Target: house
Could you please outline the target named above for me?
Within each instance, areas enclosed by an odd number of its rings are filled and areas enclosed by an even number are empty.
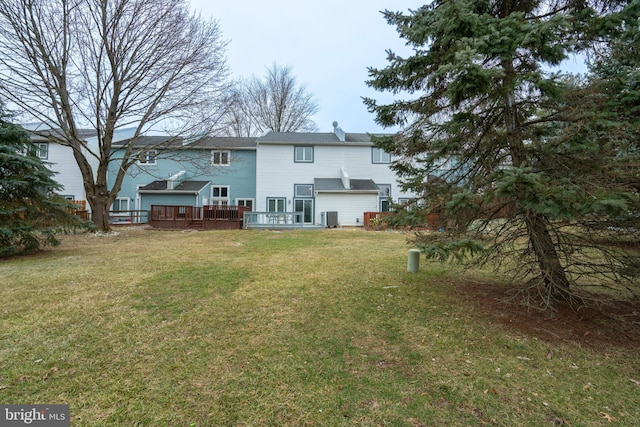
[[[271,132],[257,138],[223,137],[206,137],[190,141],[168,136],[141,136],[132,141],[126,130],[122,130],[115,139],[108,174],[108,187],[113,187],[124,151],[132,144],[134,162],[127,170],[117,197],[111,209],[113,222],[132,221],[131,211],[150,212],[153,206],[194,207],[213,215],[210,206],[240,206],[252,212],[254,224],[270,226],[364,226],[366,212],[388,211],[392,200],[397,203],[407,202],[415,196],[402,191],[391,167],[391,155],[374,146],[368,133],[346,133],[334,122],[333,131],[325,133]],[[86,199],[81,176],[70,149],[50,142],[44,137],[33,141],[43,143],[39,150],[50,162],[54,156],[51,166],[58,174],[55,178],[65,186],[65,195],[76,200]],[[87,133],[87,147],[98,146],[95,134]],[[148,218],[144,215],[138,219],[145,223]]]
[[[364,212],[388,211],[391,200],[402,203],[412,198],[413,194],[403,192],[399,186],[394,172],[390,169],[391,155],[374,146],[368,133],[345,133],[334,121],[333,132],[325,133],[270,132],[256,139],[256,183],[255,187],[256,211],[271,212],[299,212],[304,224],[355,226],[364,226]]]
[[[134,152],[137,152],[137,160],[127,171],[117,198],[112,207],[116,219],[119,212],[134,210],[150,211],[152,205],[184,206],[237,205],[253,209],[255,197],[255,138],[208,137],[189,142],[166,136],[145,136],[137,138],[133,143]],[[129,142],[125,140],[113,153],[114,162],[111,166],[108,185],[112,187],[120,162],[117,156]]]
[[[55,142],[59,138],[60,132],[42,123],[28,123],[21,126],[30,132],[32,141],[36,147],[36,153],[39,158],[42,159],[49,168],[57,174],[53,177],[63,188],[58,193],[69,200],[86,200],[86,192],[83,183],[84,181],[80,169],[77,164],[71,147]],[[80,135],[86,143],[86,147],[83,150],[88,159],[93,162],[91,165],[95,171],[98,162],[91,156],[87,155],[90,149],[97,146],[96,132],[92,130],[81,130]]]

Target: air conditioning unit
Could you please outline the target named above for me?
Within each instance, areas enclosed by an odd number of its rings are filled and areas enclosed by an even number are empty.
[[[329,211],[327,212],[326,213],[326,223],[327,227],[334,227],[334,228],[338,226],[338,212],[336,211]]]

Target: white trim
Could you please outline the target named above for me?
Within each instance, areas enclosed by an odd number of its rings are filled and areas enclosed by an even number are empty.
[[[231,154],[230,150],[217,150],[213,149],[215,150],[211,150],[211,165],[214,166],[230,166]],[[216,163],[216,153],[220,156],[219,160],[225,160],[225,156],[226,158],[226,163],[222,162],[223,161]]]
[[[153,166],[157,165],[157,158],[158,154],[157,150],[153,149],[149,150],[145,150],[140,152],[138,157],[139,157],[136,163],[140,166]],[[152,161],[149,160],[151,157]],[[141,159],[144,158],[144,160]]]

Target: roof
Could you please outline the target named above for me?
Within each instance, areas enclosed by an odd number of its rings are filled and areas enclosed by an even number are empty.
[[[369,179],[350,179],[350,188],[348,189],[344,187],[342,179],[338,178],[314,178],[314,187],[316,192],[347,192],[351,193],[356,192],[378,193],[380,190],[373,180]]]
[[[289,145],[293,144],[334,145],[358,145],[373,146],[369,133],[345,133],[345,140],[343,143],[335,133],[284,132],[270,132],[257,139],[257,144],[280,144]]]
[[[186,180],[181,182],[171,190],[167,190],[167,180],[157,180],[139,188],[139,192],[144,193],[163,192],[161,193],[172,194],[197,193],[201,191],[205,186],[209,184],[209,181],[196,181]]]
[[[66,139],[66,137],[60,129],[44,129],[40,130],[36,129],[31,129],[24,127],[31,133],[31,137],[33,141],[48,141],[53,138],[54,139]],[[93,137],[97,135],[97,131],[90,129],[78,129],[77,132],[80,139],[83,140]]]
[[[193,148],[211,149],[213,148],[228,149],[256,149],[256,137],[205,137],[186,145]]]
[[[255,150],[256,144],[255,138],[241,137],[207,137],[201,138],[192,142],[184,143],[184,139],[180,137],[162,136],[139,136],[133,142],[133,147],[144,147],[151,146],[159,148],[178,148],[201,149],[231,149],[238,150],[242,149],[249,150]],[[113,145],[125,145],[132,140],[128,139],[119,142]]]

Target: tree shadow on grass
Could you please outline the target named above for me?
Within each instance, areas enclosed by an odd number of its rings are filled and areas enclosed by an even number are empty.
[[[523,306],[513,299],[505,286],[496,284],[463,283],[450,283],[451,288],[473,311],[477,315],[503,325],[512,330],[552,343],[573,343],[585,348],[604,351],[613,347],[631,350],[640,349],[640,299],[631,300],[611,300],[596,306],[583,307],[576,310],[565,304],[558,305],[555,311],[541,311]]]

